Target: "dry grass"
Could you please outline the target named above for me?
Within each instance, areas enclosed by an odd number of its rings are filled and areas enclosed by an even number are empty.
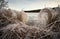
[[[40,24],[37,28],[37,24],[36,26],[29,26],[25,24],[17,19],[6,16],[5,16],[4,12],[2,13],[0,9],[0,39],[60,39],[60,19],[50,23],[51,24],[45,25],[48,27],[43,26],[46,27],[41,29],[40,26],[39,28]],[[6,13],[7,13],[7,12],[6,11]]]

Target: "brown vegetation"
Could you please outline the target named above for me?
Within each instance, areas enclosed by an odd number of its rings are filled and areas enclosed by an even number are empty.
[[[39,19],[38,17],[41,28],[42,27],[46,26],[51,23],[57,20],[56,19],[56,18],[59,13],[54,10],[49,8],[50,9],[46,8],[41,10],[39,16],[38,14]]]
[[[12,12],[10,10],[0,10],[0,39],[59,39],[60,38],[60,19],[59,19],[60,17],[59,16],[60,13],[59,13],[60,11],[58,13],[57,8],[56,11],[52,9],[43,9],[43,10],[42,9],[39,15],[40,18],[39,18],[39,21],[42,21],[39,23],[39,25],[36,25],[36,26],[29,26],[25,24],[26,21],[21,22],[20,19],[22,19],[23,18],[24,19],[25,19],[23,16],[22,18],[19,18],[21,16],[17,14],[18,12],[12,11]],[[13,15],[14,12],[16,13],[15,15]],[[15,18],[16,15],[17,17]],[[18,19],[16,19],[18,17]],[[52,20],[54,20],[53,22]],[[42,25],[40,25],[42,23]],[[42,27],[42,25],[44,26]],[[10,14],[12,14],[10,15]],[[12,13],[13,12],[13,13]],[[8,15],[7,15],[8,14]],[[17,15],[18,15],[18,16]],[[51,22],[50,22],[51,21]],[[23,22],[24,22],[24,23]],[[38,26],[38,27],[37,27]],[[41,27],[40,27],[41,26]]]
[[[3,9],[3,12],[1,9],[1,13],[3,13],[3,15],[9,19],[16,19],[24,23],[26,23],[28,21],[28,17],[26,13],[22,11],[20,12],[15,10],[7,9]]]
[[[17,15],[17,19],[18,19],[24,23],[27,23],[28,19],[28,18],[27,14],[23,11],[21,11],[19,15],[19,12]]]

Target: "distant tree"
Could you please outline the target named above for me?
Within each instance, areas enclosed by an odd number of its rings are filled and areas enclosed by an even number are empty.
[[[9,3],[5,0],[0,0],[0,9],[6,7],[7,7],[7,3]]]

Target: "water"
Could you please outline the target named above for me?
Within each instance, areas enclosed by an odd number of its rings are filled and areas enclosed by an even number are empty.
[[[27,24],[29,25],[33,25],[31,26],[36,25],[37,25],[38,21],[38,17],[39,13],[25,13],[28,15],[29,19]]]
[[[26,13],[28,16],[30,21],[31,20],[38,20],[38,14],[40,13]]]

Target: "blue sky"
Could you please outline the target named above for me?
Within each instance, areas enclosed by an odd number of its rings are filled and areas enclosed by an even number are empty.
[[[40,9],[46,7],[56,7],[59,3],[60,5],[60,0],[8,0],[8,2],[9,8],[17,10],[27,10]]]

